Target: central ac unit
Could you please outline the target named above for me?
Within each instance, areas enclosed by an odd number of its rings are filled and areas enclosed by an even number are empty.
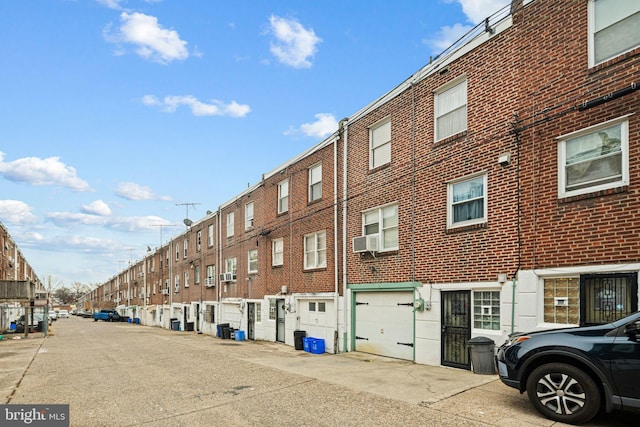
[[[372,252],[370,253],[377,252],[378,248],[378,234],[372,234],[370,235],[359,236],[353,238],[353,253]]]
[[[205,286],[208,287],[214,287],[215,285],[215,281],[213,277],[207,277],[205,280]]]

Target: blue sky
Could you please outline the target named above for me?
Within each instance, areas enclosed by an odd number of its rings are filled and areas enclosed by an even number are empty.
[[[102,283],[153,248],[166,240],[184,231],[185,203],[190,203],[189,218],[197,221],[280,165],[335,132],[339,120],[349,116],[399,84],[487,16],[508,4],[508,0],[307,1],[123,0],[1,0],[0,9],[0,218],[42,281],[62,285]]]

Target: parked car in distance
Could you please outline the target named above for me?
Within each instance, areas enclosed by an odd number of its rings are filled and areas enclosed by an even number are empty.
[[[522,393],[527,392],[529,400],[537,410],[549,419],[570,424],[580,424],[588,421],[601,411],[610,412],[615,409],[640,412],[640,313],[636,313],[608,324],[514,334],[498,350],[496,358],[500,378],[503,383],[518,390]]]
[[[57,319],[57,312],[55,310],[52,310],[48,311],[48,316],[50,320],[56,321]]]
[[[112,322],[113,321],[119,321],[120,319],[120,315],[113,309],[103,309],[98,312],[94,312],[93,317],[95,322],[96,321],[100,320]]]
[[[69,314],[68,310],[67,310],[62,309],[58,311],[58,317],[61,318],[69,318]]]

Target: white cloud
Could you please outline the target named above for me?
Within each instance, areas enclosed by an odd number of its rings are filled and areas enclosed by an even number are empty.
[[[493,14],[511,2],[510,0],[456,0],[462,7],[463,13],[467,16],[468,20],[474,24],[478,24],[486,18]]]
[[[271,42],[270,51],[280,62],[295,68],[309,68],[313,65],[310,60],[317,51],[317,45],[323,40],[317,37],[313,29],[306,29],[297,20],[283,18],[272,15],[269,19],[270,25],[270,32],[274,35],[276,40]]]
[[[31,213],[31,207],[22,201],[14,200],[0,200],[0,221],[10,224],[31,224],[37,222],[36,216]]]
[[[75,168],[66,165],[59,160],[59,157],[50,157],[45,159],[34,157],[27,157],[15,160],[11,162],[4,162],[4,153],[0,152],[0,174],[10,181],[21,182],[37,186],[56,185],[72,189],[74,191],[80,192],[93,191],[87,182],[77,177]]]
[[[141,217],[135,216],[131,217],[109,216],[96,215],[84,213],[62,212],[53,212],[46,215],[48,221],[60,227],[67,228],[75,228],[79,225],[102,227],[114,230],[132,232],[153,230],[155,226],[159,224],[168,225],[169,222],[157,216],[145,216]]]
[[[112,35],[110,25],[104,28],[104,36],[107,41],[115,43],[127,43],[136,46],[136,53],[142,57],[148,59],[165,64],[175,60],[184,60],[189,57],[189,53],[186,47],[187,42],[181,39],[177,31],[163,28],[158,22],[156,17],[136,12],[130,13],[124,12],[120,15],[121,23],[119,30],[116,34]],[[118,55],[122,54],[118,49]]]
[[[107,204],[101,200],[97,200],[87,205],[82,205],[82,209],[84,213],[98,215],[103,216],[107,216],[111,215],[111,210]]]
[[[327,136],[334,132],[338,129],[338,122],[333,115],[326,113],[319,113],[315,115],[316,121],[311,123],[305,123],[300,126],[300,131],[306,135],[316,137],[322,138]]]
[[[123,0],[97,0],[98,3],[102,5],[111,9],[120,10],[123,8],[120,4]]]
[[[456,23],[450,26],[442,26],[434,38],[423,39],[423,43],[429,46],[437,53],[441,52],[453,45],[457,41],[468,32],[473,29],[475,25],[481,22],[486,18],[498,11],[508,4],[510,4],[510,0],[444,0],[448,3],[458,3],[461,7],[463,12],[466,17],[466,23]]]
[[[168,196],[160,196],[156,194],[153,190],[148,187],[144,186],[131,182],[121,182],[115,192],[119,196],[126,199],[131,200],[139,201],[146,200],[169,200],[172,199]]]
[[[144,105],[161,107],[163,112],[175,112],[179,106],[183,105],[189,108],[194,116],[225,116],[237,118],[246,116],[252,109],[246,104],[240,104],[235,101],[226,104],[222,101],[216,100],[211,100],[210,103],[205,103],[190,95],[176,96],[167,96],[161,100],[153,95],[146,95],[141,98]]]

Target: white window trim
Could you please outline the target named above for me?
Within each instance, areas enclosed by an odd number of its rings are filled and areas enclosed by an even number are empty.
[[[317,232],[308,234],[303,236],[304,264],[304,269],[309,270],[321,268],[326,268],[327,264],[327,246],[326,242],[327,238],[325,229]],[[314,265],[307,265],[307,253],[312,251],[307,251],[307,238],[312,236],[314,237],[314,246],[313,250],[314,256]],[[318,263],[318,257],[319,251],[317,246],[318,238],[321,234],[324,234],[325,242],[325,248],[323,249],[325,254],[324,263]]]
[[[374,157],[373,153],[374,149],[373,144],[373,134],[374,130],[379,128],[387,124],[391,127],[391,117],[385,117],[384,119],[380,120],[369,127],[369,169],[371,170],[391,163],[391,147],[390,150],[389,161],[378,165],[374,165]],[[392,145],[391,130],[390,128],[390,137],[388,142],[382,145]],[[381,145],[375,148],[383,147]]]
[[[258,251],[257,249],[253,249],[248,251],[247,256],[248,274],[254,274],[258,273]],[[255,265],[256,263],[256,267],[253,271],[251,268],[251,261],[252,263],[251,257],[252,253],[256,253]]]
[[[245,205],[245,230],[249,230],[253,228],[254,226],[254,210],[255,206],[254,202],[250,202],[246,204]],[[249,216],[248,209],[249,206],[251,206],[251,213]]]
[[[440,87],[434,91],[434,109],[433,116],[434,124],[433,122],[434,130],[435,142],[437,142],[465,131],[468,129],[468,108],[469,104],[468,95],[468,80],[466,75],[462,75]],[[440,136],[437,131],[438,127],[438,119],[443,115],[438,113],[438,99],[439,95],[456,86],[466,81],[467,87],[466,89],[467,93],[466,107],[467,109],[467,118],[464,129],[462,129],[450,135]]]
[[[234,233],[234,227],[235,221],[234,216],[234,212],[231,212],[226,214],[226,238],[233,237]]]
[[[272,240],[272,266],[282,266],[284,263],[284,239],[282,238],[278,238],[280,239],[276,239]],[[281,241],[282,251],[278,253],[282,254],[281,255],[281,259],[279,263],[276,263],[276,260],[274,255],[277,253],[276,250],[276,243]]]
[[[605,59],[597,63],[595,61],[595,0],[589,0],[588,5],[588,65],[590,68],[606,62],[612,59],[638,48],[640,44],[637,45],[624,52],[619,53]]]
[[[322,167],[322,163],[319,163],[309,168],[308,173],[308,201],[311,202],[322,199],[322,172],[323,174]],[[313,194],[312,187],[317,184],[320,184],[320,196],[314,199],[312,198]],[[320,170],[320,178],[318,181],[314,182],[312,177],[313,171],[319,168]]]
[[[452,229],[478,224],[486,223],[488,220],[488,195],[489,191],[488,184],[488,175],[485,170],[484,172],[477,173],[453,180],[447,183],[447,228]],[[463,182],[477,178],[478,177],[483,177],[483,186],[484,190],[483,195],[484,202],[483,217],[465,221],[454,223],[453,218],[454,213],[453,206],[453,192],[452,190],[454,185]]]
[[[289,209],[289,196],[290,192],[289,185],[289,179],[285,179],[285,180],[279,182],[277,186],[278,195],[277,200],[277,213],[280,214],[287,212]],[[285,183],[287,188],[287,192],[286,196],[282,195],[281,191],[284,185]],[[282,210],[281,207],[281,200],[285,198],[286,197],[287,201],[287,202],[283,208]]]
[[[366,225],[365,220],[366,214],[373,212],[378,212],[378,244],[377,251],[380,252],[395,251],[399,249],[399,239],[400,241],[399,232],[399,205],[397,202],[393,202],[363,211],[361,213],[361,225],[362,235],[364,236],[366,232],[365,229]],[[395,206],[398,217],[398,225],[394,228],[398,228],[398,238],[395,246],[389,247],[387,248],[383,247],[384,240],[383,235],[384,230],[383,225],[383,210],[391,206]]]
[[[634,114],[632,113],[573,132],[557,137],[558,143],[558,198],[565,198],[583,194],[587,194],[603,190],[624,186],[629,184],[629,139],[628,118]],[[566,141],[580,136],[593,133],[602,128],[610,127],[621,123],[622,176],[621,181],[612,182],[581,189],[568,191],[564,190],[566,185],[565,166],[565,147]]]

